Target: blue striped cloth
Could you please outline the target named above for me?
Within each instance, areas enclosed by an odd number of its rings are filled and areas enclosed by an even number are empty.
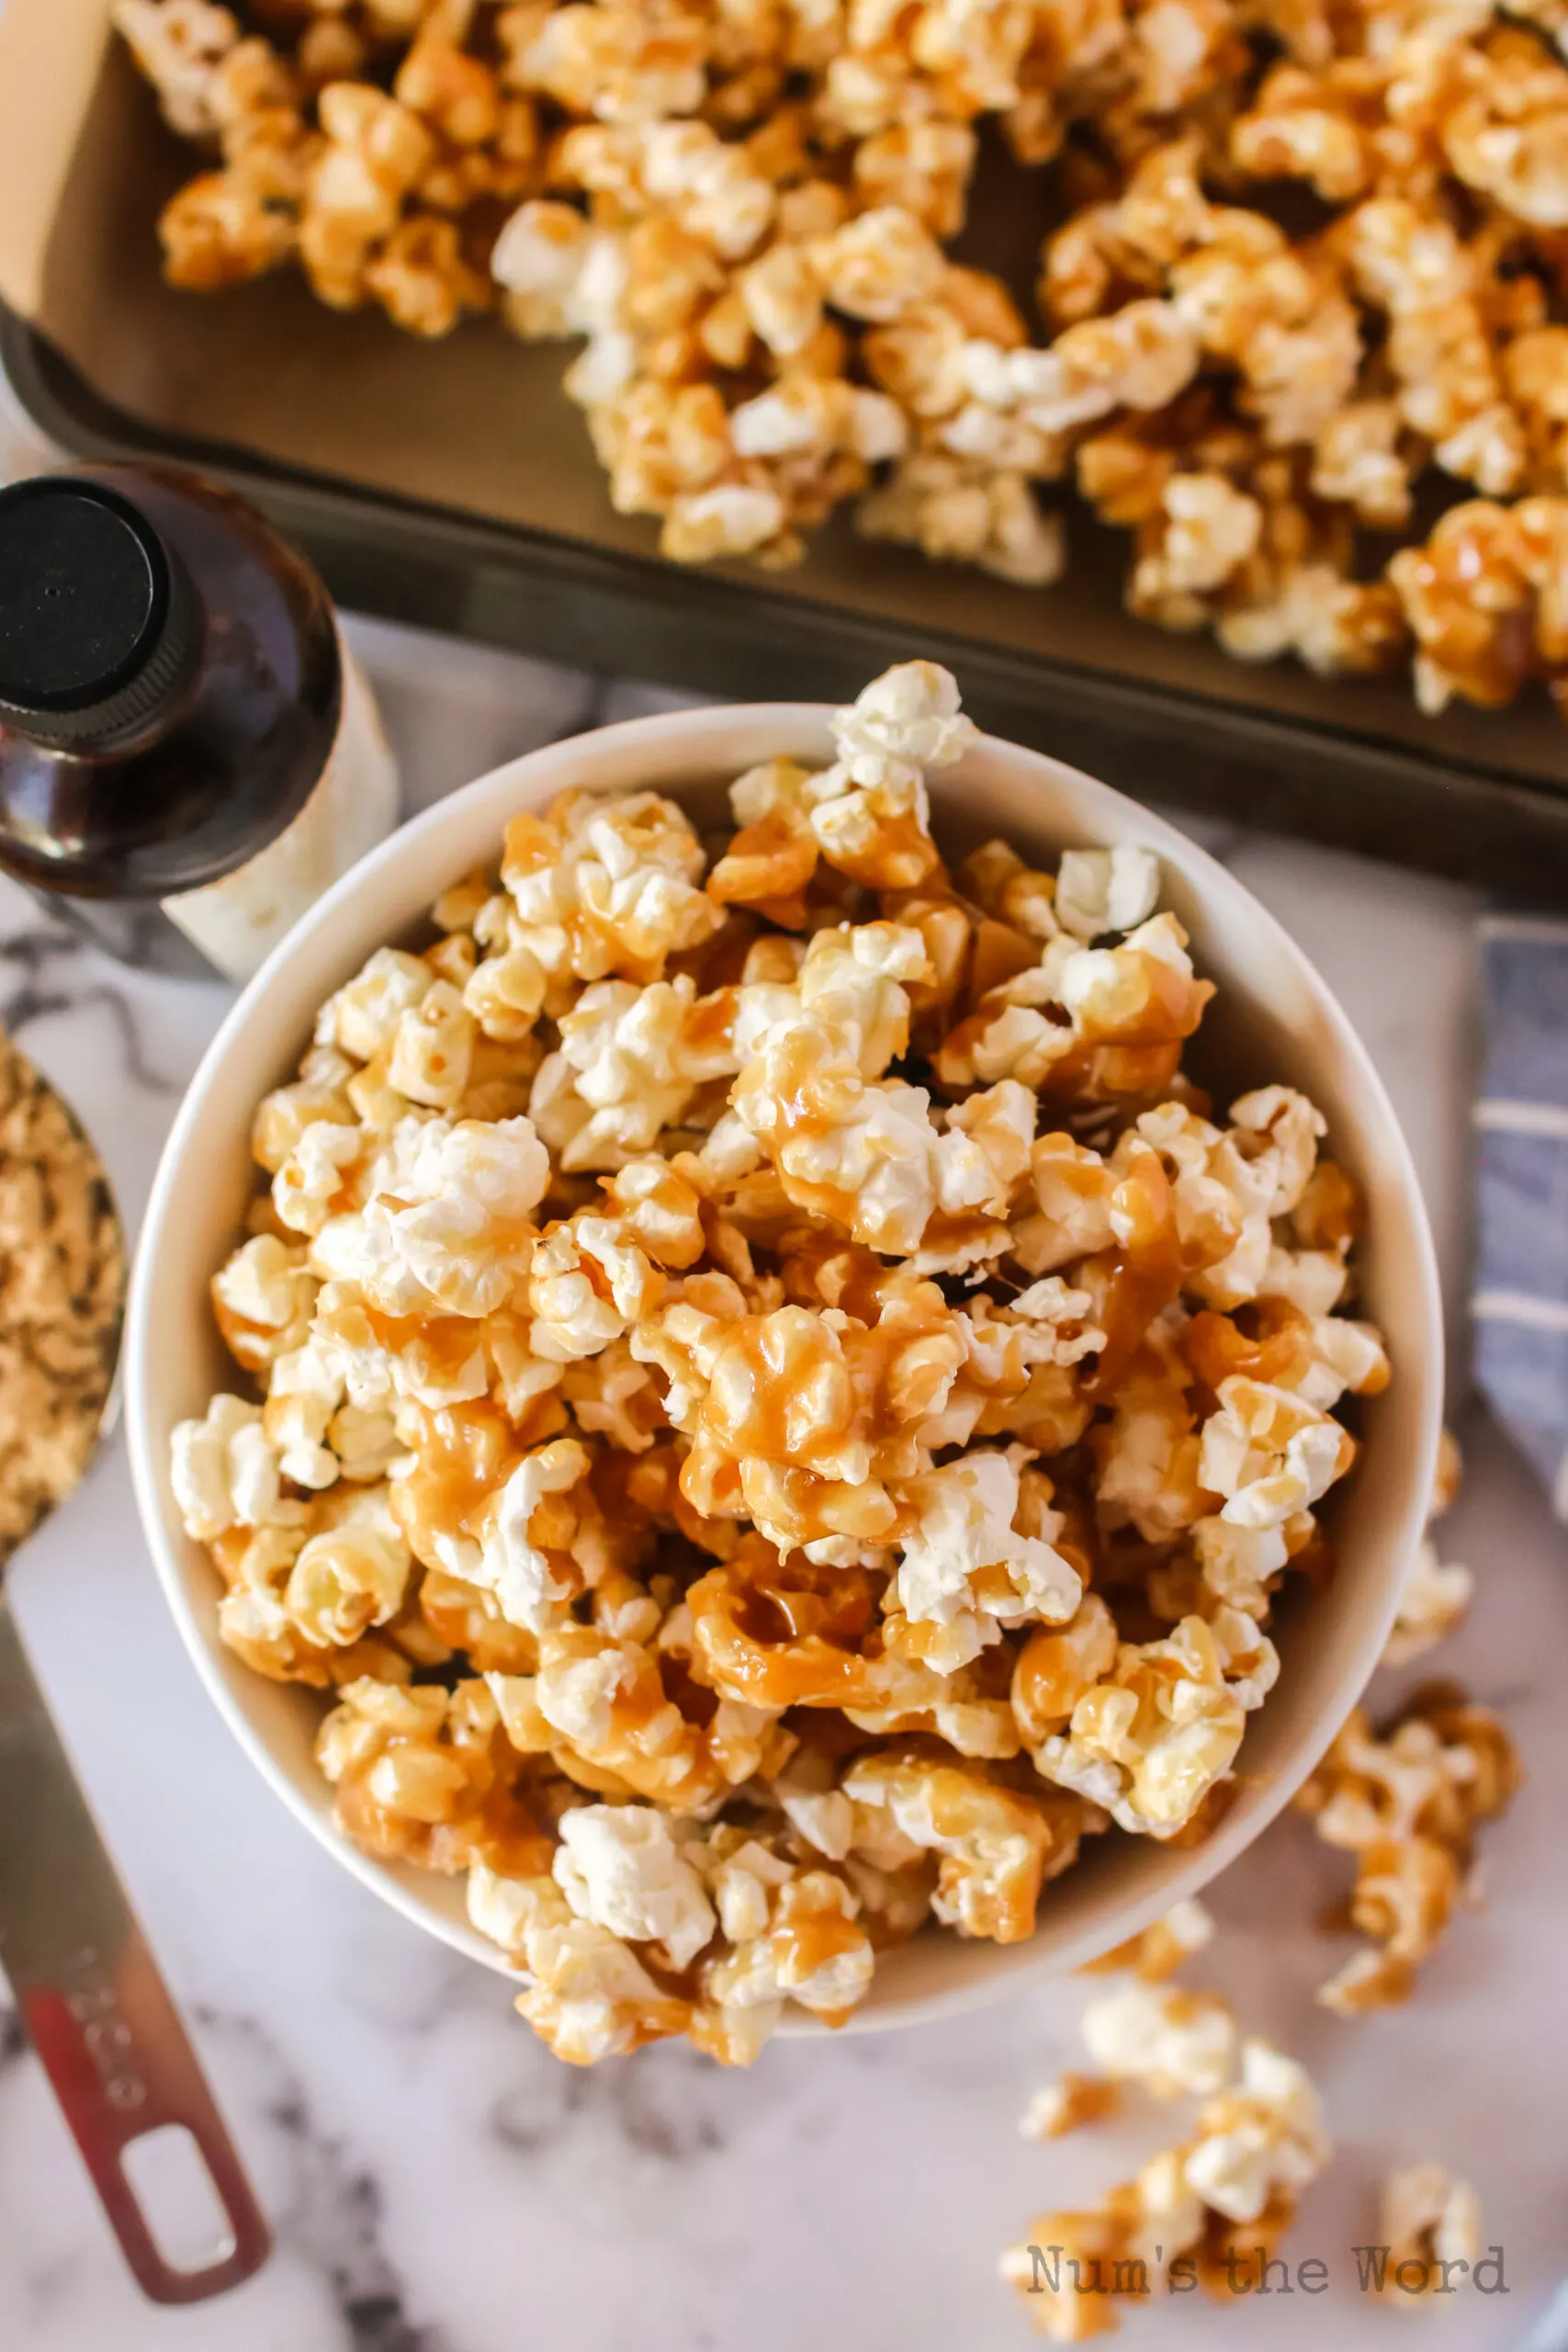
[[[1556,2291],[1520,2346],[1517,2352],[1568,2352],[1568,2281],[1565,2281]]]
[[[1495,1414],[1538,1470],[1559,1519],[1568,1519],[1568,922],[1527,915],[1496,915],[1480,924],[1484,1042],[1481,1093],[1476,1105],[1478,1226],[1476,1284],[1472,1300],[1475,1376]],[[1568,2285],[1563,2279],[1522,2340],[1517,2352],[1568,2352]]]
[[[1568,1518],[1568,920],[1499,914],[1480,925],[1485,1040],[1481,1097],[1474,1111],[1478,1137],[1478,1259],[1473,1307],[1476,1379],[1498,1419],[1538,1469],[1559,1517]]]

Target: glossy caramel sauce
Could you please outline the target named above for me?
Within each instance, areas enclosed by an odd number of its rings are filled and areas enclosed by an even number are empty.
[[[1365,1201],[1359,1187],[1349,1174],[1336,1162],[1324,1159],[1316,1167],[1292,1217],[1294,1229],[1303,1248],[1325,1250],[1348,1249],[1359,1236],[1365,1223]]]
[[[1040,961],[1042,942],[1010,925],[987,915],[975,927],[972,956],[965,985],[969,1003],[978,1006],[991,991],[1024,971],[1033,968]]]
[[[1184,1268],[1168,1181],[1156,1153],[1138,1152],[1114,1191],[1117,1209],[1133,1221],[1130,1238],[1110,1253],[1111,1272],[1099,1317],[1107,1339],[1088,1389],[1094,1397],[1104,1400],[1119,1386],[1149,1324],[1179,1295]]]
[[[1184,1361],[1211,1394],[1217,1392],[1223,1379],[1238,1374],[1272,1385],[1290,1382],[1304,1371],[1310,1360],[1310,1334],[1305,1317],[1289,1302],[1280,1298],[1265,1298],[1237,1310],[1235,1317],[1206,1311],[1194,1317],[1182,1331],[1178,1345]]]
[[[512,1425],[495,1407],[484,1401],[434,1409],[410,1402],[405,1409],[415,1464],[393,1488],[400,1522],[416,1555],[429,1563],[435,1559],[433,1540],[436,1535],[457,1533],[477,1538],[477,1518],[483,1506],[504,1483],[523,1454]]]

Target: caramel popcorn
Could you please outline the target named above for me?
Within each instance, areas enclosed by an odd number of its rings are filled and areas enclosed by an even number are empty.
[[[583,1805],[563,1815],[553,1873],[575,1913],[626,1939],[660,1945],[668,1966],[677,1973],[685,1969],[716,1933],[716,1918],[699,1874],[677,1849],[664,1817],[649,1806]]]
[[[1160,1984],[1194,1953],[1206,1948],[1214,1937],[1215,1924],[1205,1905],[1194,1898],[1185,1898],[1138,1936],[1115,1948],[1087,1965],[1086,1973],[1102,1973],[1126,1967],[1145,1984]]]
[[[1071,1865],[1086,1819],[1085,1809],[1046,1796],[1026,1797],[987,1779],[980,1769],[941,1764],[892,1752],[855,1760],[842,1784],[855,1809],[855,1839],[874,1860],[891,1832],[914,1849],[942,1855],[932,1908],[937,1918],[964,1933],[1005,1942],[1021,1939],[1031,1932],[1042,1881]],[[862,1827],[863,1807],[871,1826]]]
[[[1360,1207],[1312,1103],[1286,1085],[1255,1086],[1210,1120],[1179,1066],[1210,999],[1146,850],[1077,847],[1040,868],[992,841],[951,870],[932,830],[929,778],[963,762],[975,738],[949,673],[920,661],[892,669],[832,717],[822,764],[777,756],[735,779],[730,830],[709,840],[659,793],[569,794],[507,824],[496,861],[437,899],[426,944],[380,948],[326,1001],[296,1076],[265,1097],[253,1125],[258,1206],[211,1286],[237,1380],[174,1432],[170,1480],[187,1531],[214,1559],[221,1637],[254,1671],[333,1695],[318,1747],[343,1833],[383,1859],[467,1874],[470,1915],[524,1974],[521,2012],[572,2064],[681,2033],[726,2064],[750,2063],[790,2007],[837,2024],[865,2000],[881,1951],[924,1928],[1021,1942],[1089,1835],[1201,1838],[1280,1667],[1267,1628],[1291,1565],[1327,1544],[1316,1515],[1357,1451],[1335,1409],[1390,1376],[1375,1330],[1337,1312]],[[1208,1928],[1190,1904],[1139,1941],[1135,1984],[1097,2007],[1089,2043],[1109,2078],[1217,2094],[1235,2071],[1235,2030],[1205,1997],[1155,1988]],[[1047,2132],[1106,2098],[1088,2090],[1034,2116]]]
[[[1213,1626],[1192,1615],[1181,1621],[1169,1639],[1145,1644],[1120,1642],[1111,1671],[1077,1696],[1063,1728],[1050,1732],[1033,1749],[1035,1768],[1044,1777],[1103,1807],[1122,1829],[1160,1838],[1174,1837],[1194,1817],[1206,1796],[1227,1774],[1242,1742],[1248,1693],[1232,1687],[1226,1673],[1232,1659],[1221,1646]],[[1275,1673],[1278,1664],[1265,1636],[1259,1647]]]
[[[1229,2084],[1235,2070],[1237,2042],[1235,2022],[1223,2003],[1206,1995],[1158,1991],[1148,1985],[1136,1983],[1089,2004],[1080,2024],[1086,2051],[1110,2079],[1136,2081],[1162,2098],[1216,2092]]]
[[[205,0],[116,0],[113,20],[129,45],[139,67],[158,93],[161,108],[171,129],[189,140],[215,139],[220,126],[213,103],[217,70],[239,44],[242,28],[231,10]]]
[[[1568,204],[1568,81],[1560,0],[1331,10],[1317,1],[926,0],[899,10],[876,0],[538,0],[496,8],[118,0],[113,17],[173,128],[207,155],[160,220],[166,276],[181,288],[214,290],[295,263],[329,305],[378,304],[403,331],[435,338],[491,307],[523,338],[583,337],[564,373],[621,513],[655,518],[660,552],[674,561],[795,564],[834,509],[850,505],[862,536],[986,570],[1026,594],[1063,577],[1072,520],[1041,488],[1071,481],[1102,518],[1134,533],[1125,603],[1140,619],[1174,630],[1209,629],[1237,660],[1295,659],[1324,676],[1389,672],[1415,654],[1417,698],[1434,712],[1454,692],[1487,705],[1564,673],[1556,594],[1567,463],[1564,328],[1555,322]],[[997,276],[957,261],[988,117],[1026,167],[1055,166],[1033,321]],[[1391,562],[1371,535],[1408,532],[1418,490],[1435,477],[1468,483],[1477,500]],[[491,1023],[527,1014],[528,969],[484,977]],[[1310,189],[1319,224],[1292,233],[1273,200],[1281,182]]]
[[[1461,2284],[1482,2251],[1480,2211],[1475,2193],[1467,2182],[1450,2177],[1440,2165],[1427,2161],[1394,2171],[1384,2181],[1380,2203],[1379,2237],[1389,2251],[1379,2296],[1397,2308],[1419,2311],[1431,2308],[1427,2298],[1455,2291],[1449,2274],[1456,2269]]]
[[[589,2064],[685,2030],[692,2004],[667,1990],[625,1941],[590,1919],[579,1918],[561,1890],[548,1875],[515,1877],[497,1872],[481,1860],[473,1864],[468,1882],[468,1915],[474,1926],[505,1950],[527,1979],[528,1988],[517,2000],[520,2011],[555,2054],[568,2064]]]
[[[1241,2046],[1239,2080],[1209,2101],[1200,2114],[1197,2141],[1187,2154],[1184,2169],[1187,2184],[1212,2211],[1235,2223],[1274,2225],[1292,2211],[1298,2194],[1324,2170],[1331,2154],[1314,2086],[1298,2063],[1259,2039],[1247,2039]]]
[[[1298,2064],[1260,2039],[1241,2043],[1238,2078],[1203,2105],[1192,2139],[1159,2152],[1132,2181],[1114,2187],[1096,2209],[1043,2214],[1031,2226],[1027,2239],[1003,2255],[999,2274],[1019,2291],[1039,2331],[1054,2343],[1078,2343],[1118,2328],[1121,2304],[1146,2299],[1158,2289],[1204,2284],[1215,2296],[1244,2291],[1291,2222],[1301,2193],[1324,2169],[1331,2154],[1314,2089]]]
[[[1466,1894],[1476,1827],[1506,1811],[1518,1781],[1518,1767],[1506,1732],[1490,1710],[1467,1702],[1451,1684],[1433,1684],[1416,1693],[1386,1732],[1375,1734],[1363,1710],[1356,1710],[1296,1802],[1315,1817],[1319,1838],[1357,1855],[1357,1880],[1348,1907],[1349,1922],[1373,1939],[1319,1989],[1318,2000],[1340,2016],[1350,2017],[1408,1997],[1420,1964],[1428,1957]]]
[[[1202,2098],[1192,2137],[1156,2154],[1133,2182],[1119,2185],[1091,2211],[1045,2213],[1001,2260],[1000,2274],[1022,2294],[1038,2328],[1051,2342],[1076,2343],[1118,2328],[1120,2302],[1203,2284],[1214,2296],[1250,2291],[1258,2282],[1258,2268],[1291,2224],[1300,2195],[1325,2168],[1332,2154],[1314,2087],[1298,2063],[1258,2037],[1243,2038],[1228,2007],[1213,1995],[1163,1993],[1139,1982],[1089,2005],[1080,2020],[1085,2045],[1106,2071],[1093,2077],[1069,2074],[1032,2100],[1021,2129],[1044,2139],[1120,2109],[1122,2082],[1136,2082],[1161,2098]],[[1099,1965],[1131,1962],[1134,1948]],[[1190,1941],[1190,1921],[1176,1940]]]
[[[1032,2095],[1018,2122],[1021,2137],[1044,2141],[1059,2138],[1074,2130],[1111,2117],[1119,2111],[1120,2095],[1117,2084],[1070,2071]]]
[[[376,252],[400,223],[403,203],[433,154],[433,140],[419,118],[397,100],[359,84],[331,84],[317,101],[324,143],[309,174],[299,234],[300,260],[319,298],[335,307],[353,308],[365,297],[365,275]]]
[[[933,561],[970,561],[999,577],[1028,585],[1050,585],[1066,569],[1066,545],[1060,517],[1041,509],[1027,475],[1015,468],[993,468],[934,451],[919,451],[898,465],[889,481],[868,492],[856,510],[855,527],[864,537],[917,546]]]
[[[1527,455],[1524,430],[1505,395],[1499,345],[1503,289],[1495,286],[1495,254],[1482,238],[1468,245],[1440,219],[1433,220],[1409,200],[1389,197],[1364,203],[1338,225],[1361,297],[1384,308],[1389,321],[1387,359],[1400,388],[1397,400],[1404,423],[1431,441],[1438,464],[1491,495],[1505,494],[1521,486]],[[1518,322],[1534,325],[1538,313],[1529,313]]]
[[[1458,1491],[1462,1467],[1458,1443],[1446,1429],[1442,1433],[1437,1477],[1428,1515],[1428,1530],[1418,1547],[1400,1597],[1396,1617],[1384,1647],[1381,1663],[1391,1668],[1405,1665],[1459,1629],[1467,1616],[1475,1586],[1471,1570],[1457,1563],[1444,1564],[1430,1533],[1431,1524],[1450,1508]]]
[[[1095,2209],[1046,2212],[1031,2223],[1026,2241],[1008,2249],[998,2265],[1000,2277],[1020,2293],[1038,2332],[1052,2343],[1082,2343],[1119,2327],[1118,2301],[1147,2298],[1167,2257],[1174,2261],[1181,2250],[1180,2233],[1196,2231],[1201,2210],[1183,2181],[1178,2152],[1163,2150],[1133,2181],[1117,2186]]]
[[[1455,695],[1484,707],[1506,704],[1531,679],[1542,679],[1559,698],[1568,662],[1568,617],[1562,611],[1563,549],[1568,547],[1568,499],[1542,495],[1506,507],[1485,500],[1469,501],[1444,514],[1423,547],[1401,549],[1388,568],[1418,648],[1416,665],[1416,692],[1424,709],[1439,712]]]

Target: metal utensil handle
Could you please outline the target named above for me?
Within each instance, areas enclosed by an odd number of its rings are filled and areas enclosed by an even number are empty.
[[[256,2272],[270,2250],[270,2234],[188,2039],[91,1815],[0,1589],[0,1955],[30,2039],[41,2060],[128,2263],[144,2293],[159,2303],[188,2303],[224,2292]],[[122,2161],[133,2143],[169,2124],[189,2132],[227,2221],[230,2244],[219,2257],[194,2270],[176,2268],[162,2253]]]

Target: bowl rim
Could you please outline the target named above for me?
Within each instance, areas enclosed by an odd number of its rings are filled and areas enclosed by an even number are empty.
[[[186,1088],[161,1154],[134,1253],[122,1363],[129,1449],[139,1514],[163,1592],[197,1672],[231,1734],[266,1782],[326,1851],[382,1901],[457,1952],[515,1982],[513,1963],[468,1925],[434,1909],[416,1882],[428,1874],[378,1862],[335,1830],[325,1812],[311,1805],[227,1684],[216,1644],[196,1616],[178,1555],[187,1538],[175,1521],[148,1409],[159,1377],[152,1268],[185,1180],[187,1148],[219,1070],[288,967],[384,868],[406,859],[414,872],[419,844],[438,839],[479,803],[494,804],[498,840],[507,806],[538,808],[550,792],[591,782],[573,770],[619,752],[626,763],[676,741],[690,757],[693,781],[735,771],[723,740],[740,731],[780,735],[826,729],[834,707],[807,702],[700,705],[588,729],[500,763],[399,826],[333,884],[275,948],[230,1008]],[[1030,1979],[1066,1973],[1142,1930],[1178,1902],[1194,1895],[1262,1836],[1316,1764],[1373,1671],[1396,1610],[1403,1573],[1425,1522],[1441,1425],[1444,1332],[1436,1251],[1412,1154],[1379,1072],[1333,990],[1286,928],[1224,865],[1163,815],[1051,754],[978,732],[966,756],[998,757],[1067,784],[1092,804],[1130,816],[1143,844],[1178,863],[1207,910],[1229,899],[1245,908],[1312,997],[1368,1102],[1359,1130],[1382,1125],[1378,1145],[1403,1209],[1418,1283],[1413,1318],[1424,1330],[1420,1362],[1398,1366],[1400,1381],[1416,1385],[1422,1414],[1396,1539],[1390,1539],[1382,1600],[1337,1685],[1344,1705],[1330,1723],[1325,1711],[1284,1762],[1155,1887],[1073,1934],[993,1949],[1009,1962],[938,1988],[854,2010],[843,2030],[875,2031],[960,2015],[1000,1998]],[[783,2037],[818,2036],[829,2030],[807,2013],[789,2009],[779,2030]],[[429,906],[429,889],[414,898],[405,921],[412,922]],[[940,770],[930,780],[939,799],[946,778]]]

